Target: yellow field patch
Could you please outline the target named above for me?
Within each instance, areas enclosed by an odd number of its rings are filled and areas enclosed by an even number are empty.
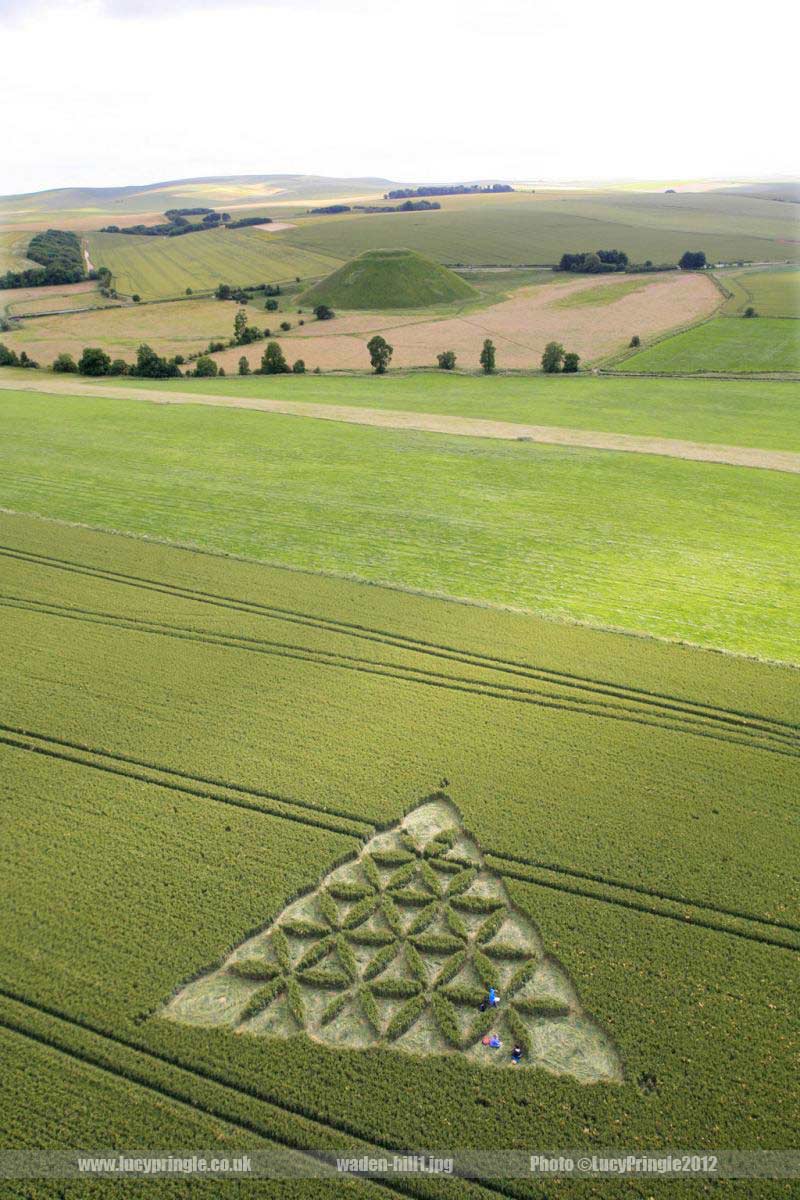
[[[121,357],[133,362],[137,347],[145,341],[163,355],[187,354],[205,349],[210,341],[227,341],[232,335],[234,317],[241,306],[212,299],[191,300],[138,305],[38,318],[25,323],[22,328],[4,335],[4,343],[18,352],[24,349],[35,360],[46,366],[63,350],[77,359],[85,346],[100,346],[113,357]],[[248,323],[263,327],[267,314],[260,308],[246,306]]]

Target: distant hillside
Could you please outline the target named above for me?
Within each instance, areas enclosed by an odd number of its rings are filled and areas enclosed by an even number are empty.
[[[206,177],[115,187],[96,187],[64,188],[0,197],[0,209],[44,212],[89,209],[105,212],[150,212],[191,204],[228,205],[312,200],[316,198],[370,194],[382,195],[393,181],[375,177],[344,178],[307,175],[240,175],[236,176]]]
[[[302,302],[309,305],[325,304],[335,309],[371,309],[416,308],[476,297],[477,291],[449,269],[411,250],[395,249],[368,251],[337,270],[302,295]]]

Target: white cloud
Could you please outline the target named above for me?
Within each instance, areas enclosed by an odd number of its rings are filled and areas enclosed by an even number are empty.
[[[0,0],[4,67],[0,81],[0,105],[6,115],[0,193],[70,185],[108,185],[196,175],[292,172],[340,175],[378,175],[404,180],[483,178],[536,179],[770,176],[792,174],[795,162],[788,114],[794,110],[792,45],[782,4],[763,0],[757,18],[723,3],[675,0],[669,9],[645,18],[639,0],[611,0],[606,4],[518,0],[383,0],[173,0],[172,5],[141,0],[31,0],[23,5]]]

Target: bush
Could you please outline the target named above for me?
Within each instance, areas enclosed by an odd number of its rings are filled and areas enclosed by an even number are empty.
[[[57,373],[77,373],[78,369],[77,365],[72,357],[69,353],[63,352],[57,356],[52,365],[52,370]]]
[[[302,374],[306,372],[306,368],[304,360],[298,359],[293,363],[292,368],[292,372],[296,374]]]
[[[542,370],[546,373],[556,373],[560,371],[564,357],[564,349],[562,345],[554,341],[550,341],[546,346],[542,356],[541,362]]]
[[[218,365],[210,356],[204,355],[197,359],[195,370],[195,375],[199,377],[215,377],[218,373]]]
[[[279,344],[272,340],[268,344],[262,357],[261,364],[263,373],[270,374],[288,373],[289,368],[284,355]]]
[[[109,355],[99,348],[85,348],[78,363],[78,371],[82,374],[92,377],[108,375],[110,371],[111,361]]]
[[[270,298],[265,301],[264,307],[266,311],[272,312],[277,311],[278,307],[278,301],[274,299]]]
[[[744,309],[743,315],[744,318],[754,318],[758,316],[757,312],[753,306],[749,306]]]
[[[485,374],[495,373],[496,365],[496,350],[494,344],[490,339],[486,339],[483,344],[483,348],[479,357],[479,362]]]
[[[641,340],[639,335],[633,335],[628,346],[632,347],[639,347],[641,344]]]
[[[117,358],[112,361],[109,371],[109,374],[113,376],[122,376],[127,374],[131,371],[128,365],[122,358]]]
[[[685,251],[678,263],[683,270],[693,270],[705,268],[707,264],[705,252],[701,251]]]
[[[335,315],[334,311],[328,306],[324,304],[320,304],[315,307],[313,311],[316,318],[321,321],[332,319]]]
[[[238,363],[238,374],[241,376],[249,375],[251,372],[250,366],[246,356],[241,356]]]
[[[190,296],[193,294],[193,290],[191,287],[187,287],[185,291],[186,296]]]
[[[17,354],[2,343],[0,343],[0,366],[17,366],[19,362]]]
[[[132,297],[132,301],[135,303],[140,303],[141,301],[141,296],[138,294],[133,294]]]
[[[291,328],[291,324],[287,321],[283,321],[280,325],[280,329],[285,332],[288,332]]]
[[[451,350],[447,350],[437,355],[437,361],[439,369],[450,370],[454,369],[456,362],[456,356],[455,352]]]
[[[574,373],[578,371],[579,360],[580,356],[574,352],[569,352],[565,354],[563,362],[563,373]]]
[[[19,366],[30,369],[38,369],[40,364],[30,358],[25,351],[21,351],[19,358]]]

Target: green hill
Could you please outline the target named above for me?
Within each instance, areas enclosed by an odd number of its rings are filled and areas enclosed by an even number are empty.
[[[416,308],[473,298],[478,294],[474,288],[449,269],[411,250],[399,249],[366,251],[302,294],[301,300],[308,305],[326,304],[333,308],[362,309]]]

